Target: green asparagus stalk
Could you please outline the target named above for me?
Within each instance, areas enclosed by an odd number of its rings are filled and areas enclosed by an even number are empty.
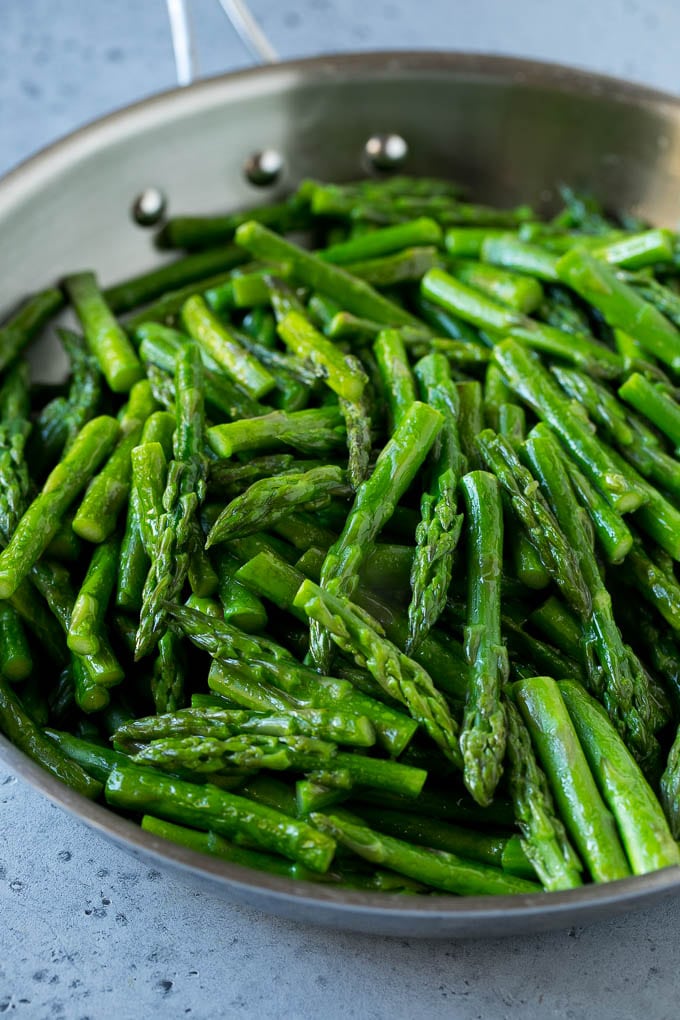
[[[92,480],[74,517],[73,530],[81,537],[92,542],[104,542],[115,530],[118,516],[123,507],[129,491],[131,471],[130,455],[132,450],[140,441],[144,422],[156,408],[149,381],[145,380],[135,384],[131,389],[128,403],[120,418],[121,436],[116,447],[102,470]]]
[[[458,392],[451,379],[448,363],[442,354],[431,354],[420,360],[414,370],[419,382],[423,400],[442,414],[444,421],[433,451],[430,484],[421,499],[421,520],[416,530],[416,546],[411,573],[411,599],[409,605],[409,636],[404,650],[410,655],[420,646],[443,610],[452,574],[454,554],[461,534],[463,515],[457,513],[457,488],[459,479],[465,469],[465,459],[461,451],[458,429],[459,403]]]
[[[270,372],[242,347],[233,335],[208,307],[200,296],[196,295],[187,300],[182,309],[183,323],[191,337],[220,365],[224,372],[242,386],[250,396],[257,400],[274,388],[275,381]]]
[[[557,257],[540,245],[521,240],[517,235],[507,233],[498,235],[496,231],[490,231],[488,236],[484,236],[478,253],[482,260],[488,264],[528,275],[549,283],[557,283],[559,279],[556,268]],[[447,249],[449,246],[449,236],[457,231],[448,231],[446,237]]]
[[[542,286],[536,278],[527,276],[466,258],[451,260],[449,267],[456,279],[487,294],[495,300],[524,314],[528,314],[539,308],[544,296]]]
[[[461,480],[466,512],[468,551],[468,608],[465,635],[466,654],[471,667],[471,679],[467,697],[460,743],[464,764],[464,781],[473,798],[482,806],[488,806],[500,778],[505,748],[505,723],[500,698],[501,688],[508,676],[507,652],[501,641],[500,616],[500,580],[503,555],[503,521],[500,488],[494,476],[484,472],[469,472]]]
[[[24,681],[31,674],[33,667],[33,661],[30,647],[20,617],[9,602],[0,602],[0,674],[12,682]]]
[[[440,246],[442,241],[442,230],[436,222],[427,218],[420,218],[411,221],[372,231],[359,237],[355,237],[323,249],[317,253],[324,261],[339,265],[345,265],[396,253],[411,246],[430,245]]]
[[[506,702],[505,707],[508,736],[509,782],[517,819],[522,833],[522,849],[534,867],[545,889],[549,891],[579,887],[582,883],[581,875],[582,865],[567,836],[562,822],[557,815],[546,776],[536,759],[529,734],[518,710],[512,702]]]
[[[540,887],[535,883],[484,864],[459,857],[451,853],[417,846],[378,832],[360,823],[352,817],[314,813],[310,819],[321,831],[329,834],[342,845],[375,864],[380,863],[397,872],[417,879],[436,889],[460,895],[500,895],[520,892],[525,894],[539,891]]]
[[[136,657],[140,658],[152,649],[162,634],[163,601],[178,596],[187,577],[191,556],[195,548],[197,530],[192,527],[196,512],[205,497],[207,464],[204,452],[204,413],[200,354],[194,345],[188,345],[178,357],[176,374],[177,410],[176,430],[174,436],[174,460],[170,462],[163,500],[164,513],[159,522],[159,532],[145,589],[136,646]]]
[[[339,538],[329,550],[321,572],[321,584],[333,594],[352,595],[357,586],[359,570],[382,527],[387,522],[427,455],[442,425],[443,417],[436,409],[415,401],[379,456],[372,474],[357,490],[355,500]],[[330,642],[320,626],[311,629],[310,651],[317,667],[326,672],[330,654]]]
[[[243,630],[256,633],[264,630],[268,620],[267,610],[259,597],[245,586],[235,577],[240,565],[238,557],[223,549],[217,557],[217,563],[219,584],[218,588],[223,617],[226,621]]]
[[[345,493],[345,483],[341,468],[328,465],[312,469],[306,472],[262,479],[253,483],[245,492],[230,502],[220,514],[208,534],[206,548],[232,539],[259,532],[272,526],[277,520],[288,515],[295,509],[316,509],[329,503],[332,495]]]
[[[254,418],[231,422],[211,427],[207,431],[207,441],[218,457],[228,458],[237,453],[253,450],[274,450],[283,445],[290,446],[307,454],[324,454],[344,444],[346,435],[341,412],[337,407],[330,406],[294,412],[276,411]]]
[[[78,764],[67,757],[41,731],[24,711],[19,701],[4,677],[0,674],[0,730],[18,747],[26,754],[54,776],[79,793],[94,800],[102,790],[101,783],[90,777]]]
[[[513,693],[546,773],[561,816],[594,881],[603,882],[625,877],[631,873],[616,828],[615,822],[600,795],[557,684],[548,677],[536,677],[521,681],[513,686]]]
[[[400,425],[405,415],[416,399],[415,381],[410,367],[407,352],[399,331],[394,329],[380,331],[373,347],[378,366],[389,411],[390,423],[392,431]]]
[[[70,618],[67,637],[67,643],[71,651],[84,655],[95,655],[100,649],[104,634],[104,619],[115,581],[119,550],[118,538],[114,537],[97,546],[92,556],[82,585],[74,603]]]
[[[577,554],[583,575],[591,595],[592,611],[583,620],[585,647],[590,682],[594,691],[602,700],[615,726],[625,737],[636,758],[647,772],[653,772],[658,756],[658,745],[653,735],[655,708],[647,674],[632,650],[624,644],[614,618],[610,595],[604,584],[594,554],[592,537],[584,511],[578,504],[566,471],[562,455],[555,438],[545,426],[537,426],[530,434],[526,443],[527,456],[561,527]]]
[[[572,681],[562,681],[557,685],[602,796],[614,816],[633,874],[642,874],[680,863],[680,851],[672,836],[658,800],[623,741],[612,725],[605,711],[579,684]]]
[[[458,397],[459,407],[458,421],[461,449],[466,461],[468,470],[478,470],[483,467],[477,442],[477,437],[484,427],[484,407],[482,386],[478,381],[469,380],[455,383]]]
[[[589,615],[591,607],[590,594],[582,574],[577,555],[542,493],[532,473],[522,465],[517,455],[506,439],[486,429],[478,437],[479,447],[486,464],[498,479],[508,495],[511,508],[540,557],[540,561],[558,586],[569,605],[583,618]]]
[[[307,252],[261,225],[253,221],[239,227],[236,234],[237,243],[256,257],[266,262],[288,263],[291,268],[291,274],[299,283],[320,291],[336,301],[345,309],[355,314],[389,325],[419,325],[412,315],[375,291],[372,287],[338,267],[325,262],[318,256]]]
[[[143,376],[143,368],[125,333],[118,324],[98,286],[94,273],[84,272],[66,277],[64,286],[82,325],[88,345],[97,360],[110,388],[116,393],[126,392]]]
[[[335,849],[335,841],[305,823],[211,785],[200,786],[134,766],[115,767],[107,780],[105,791],[108,803],[125,809],[153,813],[172,821],[227,836],[235,842],[274,852],[304,864],[314,871],[323,873],[330,865]]]
[[[413,718],[421,725],[449,759],[457,765],[461,762],[456,724],[444,699],[434,686],[428,673],[417,663],[406,656],[386,638],[380,625],[355,605],[324,590],[307,579],[301,586],[295,598],[294,605],[304,610],[307,615],[323,624],[339,647],[353,656],[359,666],[367,669],[388,694],[407,707]]]
[[[586,422],[573,411],[568,400],[564,398],[537,360],[525,351],[515,341],[507,340],[495,346],[494,356],[512,388],[555,432],[588,479],[601,490],[612,507],[622,513],[638,509],[645,500],[645,495],[622,474],[605,448],[591,432]]]
[[[619,396],[642,414],[662,431],[673,443],[676,447],[680,446],[680,406],[675,400],[656,385],[652,383],[643,376],[637,372],[630,375],[618,390]]]
[[[49,475],[39,495],[35,498],[22,517],[7,547],[0,555],[0,598],[7,598],[14,594],[22,581],[40,557],[57,531],[62,516],[112,448],[119,431],[118,423],[110,417],[102,416],[93,420],[84,426],[70,450]]]
[[[647,352],[676,370],[680,367],[680,334],[674,325],[632,287],[618,278],[616,270],[600,259],[579,248],[575,248],[563,255],[556,267],[561,280],[601,312],[608,324],[632,334]]]

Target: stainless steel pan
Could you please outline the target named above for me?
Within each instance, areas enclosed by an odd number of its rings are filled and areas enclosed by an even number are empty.
[[[619,81],[560,67],[518,60],[457,54],[399,52],[321,58],[272,66],[213,79],[156,97],[95,123],[31,159],[0,182],[0,237],[2,241],[0,311],[8,310],[22,295],[71,270],[95,266],[105,284],[148,267],[158,259],[148,236],[129,215],[136,196],[149,185],[163,190],[171,212],[210,211],[251,203],[258,197],[242,171],[252,153],[273,148],[284,157],[284,170],[274,190],[287,190],[304,176],[343,180],[360,176],[367,138],[391,132],[406,140],[408,172],[447,175],[470,185],[476,198],[502,203],[533,202],[539,207],[550,203],[560,181],[588,187],[613,206],[629,209],[655,222],[673,226],[680,215],[680,99]],[[483,936],[542,930],[608,916],[680,891],[680,869],[571,892],[509,898],[399,897],[349,892],[265,875],[204,857],[149,836],[127,820],[70,792],[0,737],[0,753],[8,767],[87,824],[135,854],[150,857],[221,894],[291,918],[355,930],[410,936]],[[45,345],[38,358],[41,370],[55,366],[55,349]]]

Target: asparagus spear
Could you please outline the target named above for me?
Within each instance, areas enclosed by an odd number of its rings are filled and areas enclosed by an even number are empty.
[[[31,673],[33,668],[33,662],[30,647],[20,617],[9,602],[0,602],[0,674],[12,682],[24,681]]]
[[[580,367],[594,375],[610,378],[620,375],[623,366],[620,357],[602,344],[586,335],[574,335],[536,321],[498,302],[438,269],[432,269],[424,277],[421,284],[421,290],[425,297],[449,310],[471,324],[496,336],[510,336],[525,346],[560,358]]]
[[[63,284],[82,325],[88,345],[97,360],[110,388],[116,393],[126,392],[143,376],[143,368],[125,333],[118,324],[100,290],[93,272],[85,272],[68,276]]]
[[[224,372],[242,386],[249,395],[257,400],[274,388],[275,381],[271,373],[244,349],[232,334],[208,307],[200,296],[196,295],[187,300],[182,309],[182,320],[189,334],[220,366]]]
[[[323,873],[330,865],[335,849],[335,841],[305,823],[211,785],[200,786],[131,765],[113,769],[107,781],[105,790],[107,801],[114,806],[156,814],[169,820],[228,836],[236,842],[272,851],[304,864],[314,871]]]
[[[107,416],[100,416],[84,426],[70,450],[50,474],[41,491],[24,513],[7,547],[0,555],[0,598],[7,598],[14,594],[22,581],[42,554],[57,531],[62,516],[111,449],[119,432],[118,422]]]
[[[593,611],[582,619],[590,682],[595,693],[601,697],[614,724],[625,737],[636,758],[647,772],[653,772],[658,758],[658,745],[653,733],[654,705],[648,678],[642,665],[629,647],[624,644],[614,618],[610,595],[604,584],[594,555],[592,537],[582,508],[578,505],[556,440],[545,426],[537,426],[530,434],[525,445],[528,458],[558,521],[577,554],[583,575],[591,596]]]
[[[575,248],[563,255],[556,266],[560,279],[601,312],[609,325],[633,334],[645,350],[664,363],[677,370],[680,366],[680,334],[674,325],[632,287],[618,278],[617,271],[600,259],[579,248]]]
[[[416,401],[416,387],[405,346],[398,329],[390,329],[379,332],[373,347],[389,411],[390,425],[392,432],[400,425],[409,408]]]
[[[432,268],[439,265],[441,261],[436,247],[431,246],[406,248],[399,252],[377,258],[354,262],[345,266],[346,270],[355,278],[377,288],[388,288],[403,283],[420,280],[425,273]]]
[[[589,429],[587,423],[574,413],[568,400],[562,396],[536,358],[527,353],[515,341],[507,340],[495,346],[494,356],[512,388],[555,432],[588,479],[601,490],[613,508],[623,513],[638,509],[645,500],[645,494],[622,474],[607,451]]]
[[[326,247],[317,253],[324,261],[339,265],[344,265],[391,254],[412,246],[425,245],[440,245],[443,237],[441,228],[434,220],[422,217],[414,220],[372,231],[359,237],[353,237],[346,241]]]
[[[226,423],[209,428],[206,434],[209,445],[219,457],[227,458],[244,451],[268,449],[276,449],[283,445],[288,445],[305,453],[326,453],[344,444],[346,435],[341,412],[337,407],[329,406],[294,412],[276,411],[254,418]]]
[[[603,709],[579,684],[572,681],[563,681],[558,684],[559,690],[604,800],[614,816],[633,874],[642,874],[668,866],[680,864],[680,850],[672,837],[659,802],[627,748]]]
[[[479,448],[488,467],[495,475],[509,496],[510,506],[539,555],[541,562],[560,589],[566,601],[582,618],[587,617],[591,608],[590,594],[582,574],[577,555],[558,522],[532,473],[522,465],[517,455],[506,439],[486,429],[478,437]]]
[[[6,679],[0,674],[0,730],[21,750],[57,778],[71,787],[77,792],[91,799],[95,799],[102,790],[101,783],[92,778],[75,762],[66,757],[41,731],[24,711]]]
[[[490,803],[501,774],[506,741],[504,715],[500,700],[500,690],[508,675],[507,651],[502,643],[500,625],[500,578],[503,555],[503,522],[500,489],[495,477],[485,472],[469,472],[461,480],[466,512],[468,551],[468,608],[465,641],[466,654],[471,667],[471,679],[467,697],[460,743],[464,764],[464,781],[471,795],[483,807]]]
[[[239,568],[239,559],[228,551],[222,549],[217,558],[218,580],[218,588],[222,611],[221,616],[228,622],[247,632],[259,632],[265,629],[268,619],[267,610],[259,597],[240,582],[235,576]]]
[[[516,235],[508,233],[500,234],[494,231],[489,231],[487,236],[482,235],[479,254],[483,261],[489,264],[528,275],[553,284],[559,280],[556,268],[557,258],[540,245],[525,241]],[[446,238],[447,248],[449,247],[449,236],[456,231],[449,231]]]
[[[104,630],[104,618],[115,580],[119,551],[119,542],[115,536],[97,547],[92,556],[82,585],[74,603],[70,617],[67,638],[68,648],[80,654],[96,654],[101,647]]]
[[[582,866],[567,836],[562,822],[556,813],[546,776],[536,759],[528,731],[515,705],[507,700],[505,709],[508,738],[509,782],[518,823],[522,833],[522,849],[534,867],[545,889],[549,891],[578,887],[582,884],[581,874]]]
[[[117,519],[129,492],[131,468],[130,456],[132,450],[140,441],[144,422],[157,408],[147,379],[132,386],[128,403],[120,417],[121,436],[113,452],[101,471],[91,481],[73,520],[73,529],[80,537],[93,542],[103,542],[114,532]]]
[[[635,372],[628,377],[618,391],[620,397],[635,408],[662,431],[673,442],[676,447],[680,446],[680,405],[670,396],[639,373]]]
[[[458,480],[465,469],[465,459],[461,451],[458,430],[459,401],[456,387],[452,382],[447,361],[442,354],[431,354],[420,360],[414,370],[419,382],[423,400],[442,414],[444,419],[440,434],[436,441],[432,457],[431,480],[421,499],[421,520],[416,530],[416,546],[411,573],[411,599],[409,605],[409,634],[405,649],[410,656],[420,646],[443,610],[451,578],[454,554],[462,531],[463,515],[456,513]]]
[[[444,851],[415,846],[406,842],[378,832],[362,824],[352,816],[313,813],[310,820],[322,831],[329,834],[342,845],[369,861],[386,865],[390,869],[419,880],[436,889],[461,895],[496,895],[539,892],[540,887],[535,883],[484,864],[462,858]]]
[[[484,413],[483,394],[481,384],[473,379],[455,383],[458,397],[459,407],[458,421],[461,449],[466,461],[468,470],[478,470],[483,467],[477,442],[477,437],[484,427]]]
[[[306,579],[295,596],[294,605],[304,610],[307,615],[323,624],[339,647],[353,656],[359,666],[366,668],[391,697],[405,705],[414,719],[421,724],[449,760],[458,766],[461,762],[456,724],[443,697],[434,686],[428,673],[417,663],[405,655],[385,637],[381,626],[363,611],[344,598],[339,598]]]
[[[161,625],[164,614],[161,603],[178,595],[187,577],[191,555],[195,548],[196,533],[192,527],[195,513],[205,497],[207,466],[204,451],[204,414],[200,356],[195,345],[188,345],[178,357],[176,373],[177,411],[176,430],[174,436],[174,460],[170,462],[163,502],[165,511],[159,523],[159,532],[145,589],[136,646],[136,657],[140,658],[151,650],[162,634]]]
[[[358,572],[378,534],[389,518],[423,462],[442,425],[442,416],[436,409],[415,401],[379,456],[372,474],[357,490],[355,500],[339,538],[329,550],[321,572],[321,584],[334,594],[352,595],[358,583]],[[331,649],[327,638],[320,627],[313,627],[311,631],[310,651],[318,668],[326,672]]]
[[[557,684],[548,677],[536,677],[518,682],[513,688],[513,693],[546,773],[561,816],[594,881],[605,882],[624,877],[631,873],[616,830],[615,821],[601,798]]]
[[[300,283],[325,293],[350,312],[390,325],[420,325],[412,315],[375,291],[372,287],[338,267],[325,262],[318,256],[307,252],[252,220],[240,226],[235,234],[237,243],[256,257],[265,261],[282,262],[290,264],[292,277]]]
[[[544,296],[542,287],[536,278],[522,275],[480,262],[476,262],[470,259],[452,259],[448,266],[456,278],[469,286],[480,290],[499,302],[517,310],[519,313],[528,314],[536,310],[540,305]]]
[[[242,494],[230,502],[219,515],[208,534],[206,548],[231,539],[262,531],[289,514],[296,508],[315,509],[328,504],[332,495],[345,493],[344,474],[339,467],[329,466],[313,468],[306,472],[267,478],[255,482]]]

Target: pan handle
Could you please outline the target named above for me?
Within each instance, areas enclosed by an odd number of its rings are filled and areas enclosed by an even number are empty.
[[[166,0],[178,83],[181,87],[188,85],[198,76],[198,66],[191,22],[186,0]],[[265,64],[278,62],[280,58],[252,14],[245,0],[217,0],[243,42],[257,63]]]

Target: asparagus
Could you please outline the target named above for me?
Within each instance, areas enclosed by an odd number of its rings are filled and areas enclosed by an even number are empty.
[[[626,577],[640,594],[655,608],[674,631],[680,631],[680,587],[672,571],[665,570],[652,560],[647,553],[641,540],[636,536],[633,540],[631,549],[624,563],[624,572]]]
[[[602,796],[614,816],[633,874],[642,874],[665,867],[680,864],[680,851],[672,836],[658,800],[629,751],[602,708],[580,685],[572,681],[561,681],[559,690]]]
[[[511,387],[554,431],[588,479],[601,490],[612,507],[622,513],[638,509],[645,500],[645,494],[620,472],[607,450],[590,431],[586,422],[574,413],[568,400],[562,396],[538,361],[511,339],[496,345],[494,356]]]
[[[217,562],[219,583],[218,588],[223,618],[239,628],[248,632],[259,632],[265,629],[268,619],[267,611],[261,600],[234,576],[239,568],[239,559],[225,550],[218,557]]]
[[[434,686],[428,673],[417,663],[405,655],[385,637],[380,625],[357,606],[324,590],[309,580],[304,580],[296,596],[293,605],[304,610],[309,617],[323,623],[339,647],[353,656],[358,665],[367,669],[388,694],[407,707],[412,716],[438,745],[448,759],[459,765],[461,761],[457,738],[457,726],[444,699]]]
[[[615,821],[601,798],[557,684],[548,677],[537,677],[521,681],[513,687],[513,693],[546,773],[564,823],[594,881],[608,881],[629,876],[630,870],[616,830]]]
[[[421,290],[424,296],[475,326],[497,336],[510,336],[523,345],[566,360],[594,375],[610,378],[620,375],[622,368],[621,358],[602,344],[585,335],[574,335],[536,321],[489,297],[438,269],[432,269],[424,277],[421,284]]]
[[[520,877],[508,874],[498,869],[478,862],[466,860],[451,853],[417,846],[378,832],[362,824],[352,816],[328,815],[314,812],[310,819],[321,831],[330,835],[342,845],[375,864],[383,864],[393,870],[440,890],[461,895],[500,895],[512,893],[535,893],[541,889],[537,884]]]
[[[411,573],[411,599],[409,605],[409,634],[405,649],[410,656],[420,646],[443,610],[451,578],[454,554],[462,531],[463,515],[457,513],[457,483],[465,468],[465,459],[461,451],[458,430],[459,400],[457,391],[451,380],[448,364],[442,355],[432,354],[420,360],[414,370],[419,382],[424,401],[444,415],[443,425],[435,446],[429,486],[421,498],[421,520],[416,530],[416,546]]]
[[[599,490],[594,487],[579,470],[569,457],[564,457],[564,463],[579,502],[588,513],[597,539],[607,562],[611,564],[619,564],[626,558],[633,544],[633,535],[619,513],[610,506]]]
[[[209,445],[219,457],[227,458],[244,451],[268,449],[275,449],[285,444],[308,454],[327,453],[345,442],[345,431],[341,411],[336,407],[330,406],[294,412],[275,411],[257,418],[231,422],[209,428],[206,434]]]
[[[126,392],[143,376],[143,368],[125,333],[118,324],[99,288],[94,273],[85,272],[68,276],[64,282],[64,286],[82,325],[88,345],[97,360],[110,388],[116,393]]]
[[[629,422],[625,409],[607,388],[580,372],[560,367],[553,367],[552,372],[562,388],[576,403],[581,405],[596,424],[601,427],[613,438],[617,445],[625,448],[635,441],[635,433]]]
[[[176,634],[166,630],[158,640],[158,654],[153,664],[151,680],[151,693],[155,708],[157,713],[172,712],[181,707],[184,701],[185,671],[180,641]]]
[[[195,549],[194,514],[204,499],[207,469],[204,451],[204,414],[200,357],[195,345],[188,345],[178,357],[176,373],[177,417],[174,438],[174,460],[170,462],[163,500],[164,512],[159,522],[159,530],[145,587],[135,654],[138,659],[152,650],[162,633],[160,628],[164,613],[161,603],[178,595],[188,574],[191,553]]]
[[[327,870],[332,860],[335,848],[334,840],[303,822],[211,785],[199,786],[168,776],[162,776],[145,769],[130,765],[113,769],[107,780],[105,792],[108,803],[118,807],[155,814],[176,822],[229,837],[238,844],[250,845],[277,853],[306,865],[313,871],[322,873]]]
[[[362,806],[356,811],[365,822],[382,833],[435,849],[447,852],[471,860],[512,871],[513,867],[507,868],[506,863],[518,864],[517,873],[526,878],[535,878],[535,872],[518,844],[519,836],[496,835],[477,831],[422,815]]]
[[[324,261],[339,265],[344,265],[391,254],[412,246],[425,245],[440,245],[442,240],[442,230],[436,222],[427,218],[421,218],[381,229],[326,247],[317,253]]]
[[[125,324],[127,332],[133,336],[138,328],[149,323],[157,323],[163,325],[175,325],[186,301],[193,295],[207,293],[211,289],[230,282],[233,277],[233,271],[219,273],[207,278],[167,292],[150,304],[144,306],[141,310],[126,318]]]
[[[129,493],[131,466],[130,457],[132,449],[140,442],[144,422],[156,408],[149,381],[145,380],[135,384],[131,389],[128,403],[120,417],[121,436],[113,452],[102,470],[92,480],[74,517],[73,530],[81,537],[92,542],[103,542],[114,532],[118,516]]]
[[[356,717],[340,710],[317,708],[297,709],[294,714],[262,713],[239,710],[201,709],[193,707],[170,714],[151,716],[126,722],[115,732],[116,747],[131,750],[136,745],[170,737],[203,736],[223,740],[242,733],[282,737],[301,736],[323,741],[360,747],[372,747],[376,740],[375,729],[366,716]]]
[[[546,776],[536,759],[528,731],[515,705],[508,701],[505,705],[509,766],[509,782],[517,819],[522,835],[522,849],[533,866],[545,889],[549,891],[579,887],[582,883],[581,877],[582,865],[567,836],[562,822],[556,813]]]
[[[461,480],[466,512],[468,551],[468,608],[465,632],[465,648],[471,671],[460,742],[464,765],[464,782],[473,797],[481,806],[488,806],[500,778],[505,748],[505,724],[500,698],[500,690],[508,675],[507,651],[502,644],[500,626],[500,577],[503,555],[503,524],[500,488],[494,476],[484,472],[469,472]]]
[[[530,434],[526,443],[526,452],[535,473],[565,534],[576,552],[592,601],[592,612],[583,619],[585,647],[590,682],[596,694],[601,697],[613,723],[626,739],[637,759],[646,771],[652,772],[656,766],[658,746],[653,734],[655,708],[647,674],[632,650],[624,644],[613,614],[610,594],[604,584],[594,555],[592,538],[582,509],[577,502],[556,440],[545,426],[538,426]]]
[[[591,607],[591,598],[579,564],[577,554],[558,522],[532,473],[522,465],[517,455],[506,439],[486,429],[477,438],[484,462],[498,479],[508,495],[511,508],[540,557],[540,561],[558,586],[569,605],[583,618],[589,615]]]
[[[339,303],[349,312],[389,325],[420,325],[412,315],[375,291],[372,287],[338,267],[324,262],[319,256],[307,252],[252,220],[240,226],[235,234],[237,243],[257,258],[268,261],[289,263],[291,270],[291,275],[300,283],[322,292]]]
[[[480,470],[482,465],[477,441],[477,437],[484,427],[484,413],[483,394],[481,384],[476,381],[456,382],[459,407],[458,422],[461,447],[462,452],[465,458],[468,470]]]
[[[61,517],[83,488],[98,466],[111,450],[119,432],[118,422],[107,416],[101,416],[86,424],[79,434],[70,450],[50,474],[41,491],[23,514],[9,543],[0,555],[0,599],[12,596],[46,548],[58,529]]]
[[[31,651],[20,617],[9,602],[0,602],[0,675],[13,682],[25,680],[32,673],[33,663]]]
[[[77,792],[91,799],[95,799],[102,790],[101,783],[92,778],[75,762],[66,757],[52,741],[44,735],[22,708],[19,701],[4,677],[0,674],[0,728],[7,738],[26,754],[54,776],[71,787]]]
[[[281,231],[303,227],[307,224],[309,216],[305,206],[294,196],[281,202],[252,208],[243,211],[222,216],[179,216],[168,219],[159,233],[157,240],[162,247],[181,248],[190,250],[208,248],[230,241],[241,224],[250,220],[255,220]]]
[[[487,294],[494,299],[516,310],[520,313],[529,314],[539,307],[543,299],[543,289],[537,279],[519,274],[469,259],[455,259],[450,262],[449,267],[456,279]]]
[[[507,233],[500,235],[491,230],[487,236],[483,236],[478,254],[486,263],[528,275],[552,284],[559,280],[556,268],[557,258],[540,245],[525,241],[515,235]],[[450,234],[455,234],[455,231],[448,231],[446,240],[448,249],[448,239]]]
[[[108,603],[114,586],[119,550],[119,541],[114,537],[97,547],[92,556],[82,585],[74,603],[70,616],[67,638],[68,647],[75,652],[86,655],[95,655],[101,647],[104,631],[104,619]]]
[[[340,468],[328,465],[312,469],[306,472],[267,478],[255,482],[243,493],[230,502],[219,515],[208,534],[206,548],[232,539],[259,532],[273,525],[277,520],[288,515],[296,508],[316,509],[329,503],[331,496],[345,491],[343,473]]]
[[[297,460],[292,454],[282,453],[255,457],[244,463],[233,463],[229,461],[213,461],[209,463],[208,486],[208,494],[224,498],[232,498],[241,494],[254,482],[266,478],[304,471],[321,466],[321,461],[307,461]]]
[[[321,584],[334,594],[352,595],[358,583],[358,572],[378,534],[391,515],[422,464],[442,425],[442,416],[437,410],[419,402],[414,402],[378,458],[373,473],[359,488],[344,527],[338,539],[329,550],[321,571]],[[310,651],[317,667],[326,671],[330,653],[329,641],[319,626],[311,629]]]
[[[427,271],[441,263],[435,246],[405,248],[397,253],[363,261],[353,262],[345,267],[354,278],[377,288],[387,288],[403,283],[420,280]]]
[[[196,295],[187,299],[182,309],[182,320],[189,334],[220,366],[224,372],[242,386],[248,394],[256,400],[265,395],[274,387],[275,381],[271,373],[243,348],[232,334],[208,307],[200,296]]]
[[[620,397],[635,408],[662,431],[673,443],[676,447],[680,446],[680,405],[670,396],[639,373],[635,372],[628,377],[618,391]]]
[[[398,330],[390,329],[379,332],[373,347],[389,411],[390,426],[393,432],[401,423],[405,415],[416,399],[415,381],[409,363],[408,355],[404,343]]]
[[[581,249],[575,248],[563,255],[556,267],[561,280],[601,312],[608,324],[632,334],[647,352],[676,370],[680,367],[680,334],[674,325],[632,287],[618,278],[616,270],[603,261]]]

